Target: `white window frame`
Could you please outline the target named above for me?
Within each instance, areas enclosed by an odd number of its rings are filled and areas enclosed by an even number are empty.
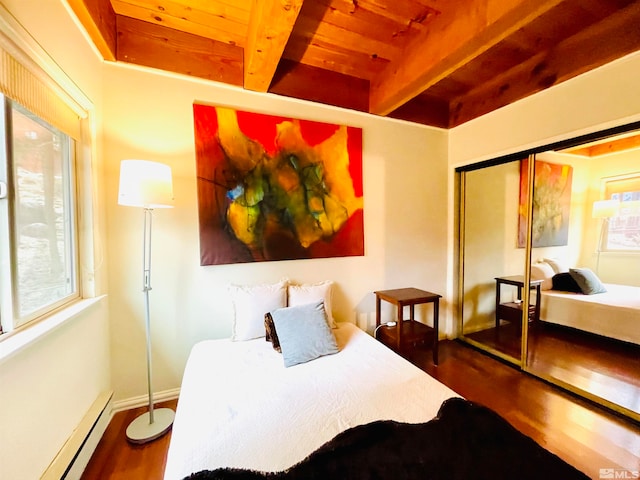
[[[640,191],[640,172],[611,177],[602,180],[602,190],[604,199],[609,200],[614,199],[612,196],[621,192],[615,188],[614,184],[619,182],[633,185],[637,185],[637,190],[633,191]],[[603,224],[603,240],[602,251],[610,253],[622,253],[634,255],[640,255],[640,248],[631,248],[627,249],[619,248],[612,248],[609,244],[609,230],[611,226],[618,218],[622,218],[625,212],[624,202],[620,202],[620,214],[610,218]]]
[[[77,283],[79,295],[65,304],[17,328],[12,319],[3,316],[2,323],[4,333],[0,335],[0,360],[31,343],[71,319],[100,300],[104,295],[100,296],[96,284],[96,268],[102,264],[102,259],[95,256],[99,251],[100,233],[97,227],[95,213],[95,193],[92,187],[97,184],[95,176],[96,169],[94,163],[97,157],[95,149],[96,127],[93,103],[4,6],[0,3],[0,45],[30,71],[36,74],[48,85],[57,92],[62,100],[80,116],[80,139],[76,139],[76,159],[75,186],[76,202],[75,209],[77,241]],[[11,286],[3,279],[0,289],[0,294],[3,300],[10,297]],[[8,224],[0,224],[0,235],[9,236]],[[5,208],[8,202],[0,199],[0,209]],[[4,132],[0,132],[0,141],[5,141]],[[0,176],[0,181],[6,181],[6,177]],[[6,265],[0,265],[1,269],[6,270]]]
[[[70,274],[71,292],[28,312],[21,312],[19,306],[22,293],[18,288],[19,274],[18,268],[19,264],[18,252],[19,234],[16,228],[18,218],[16,214],[18,207],[15,203],[17,190],[17,179],[15,175],[15,158],[11,158],[14,153],[13,137],[2,145],[0,157],[3,174],[8,180],[8,197],[1,201],[5,204],[0,212],[0,220],[9,226],[10,237],[0,237],[3,247],[8,244],[9,248],[0,248],[3,267],[0,271],[1,283],[11,285],[12,294],[9,300],[3,291],[0,295],[0,326],[8,325],[7,330],[13,330],[49,314],[75,301],[80,298],[78,271],[79,254],[77,244],[77,186],[75,173],[76,155],[76,141],[67,135],[68,144],[63,147],[70,163],[63,169],[64,183],[67,187],[63,192],[70,224],[65,226],[65,241],[69,251],[64,257],[72,263],[65,270]],[[0,124],[5,134],[15,128],[10,118],[14,107],[19,111],[25,109],[20,104],[0,94],[0,106],[4,114]],[[50,125],[29,111],[42,125]]]

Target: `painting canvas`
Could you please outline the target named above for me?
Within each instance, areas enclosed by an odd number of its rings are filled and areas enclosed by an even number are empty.
[[[560,246],[567,245],[568,241],[570,205],[571,197],[572,169],[570,165],[557,164],[536,160],[535,169],[533,204],[532,247]],[[519,222],[518,227],[518,247],[524,248],[526,243],[526,205],[528,182],[528,159],[521,161],[520,170]]]
[[[255,113],[196,103],[193,107],[195,134],[201,265],[209,265],[281,260],[353,256],[364,255],[362,163],[362,130],[354,127]]]

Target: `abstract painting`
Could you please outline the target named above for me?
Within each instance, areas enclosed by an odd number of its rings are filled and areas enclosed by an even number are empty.
[[[362,163],[362,129],[353,127],[242,111],[229,108],[195,103],[193,107],[195,136],[201,265],[212,265],[281,260],[353,256],[364,255]]]
[[[571,199],[572,167],[568,165],[557,164],[536,160],[535,168],[533,204],[532,247],[543,247],[567,245],[568,241],[570,204]],[[518,241],[518,247],[524,248],[526,243],[527,212],[528,166],[528,160],[526,159],[520,162],[520,185],[519,208]]]

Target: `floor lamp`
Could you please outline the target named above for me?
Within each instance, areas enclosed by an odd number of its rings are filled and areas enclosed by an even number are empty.
[[[158,438],[168,432],[171,428],[175,414],[174,410],[167,408],[154,409],[154,405],[152,385],[152,368],[149,293],[151,289],[151,248],[152,214],[154,208],[172,208],[173,198],[171,170],[169,166],[160,163],[142,160],[123,160],[121,163],[118,204],[123,205],[143,208],[144,214],[143,255],[143,288],[145,308],[146,349],[147,365],[148,398],[149,402],[148,411],[138,417],[127,427],[126,433],[128,441],[139,444],[146,443]]]
[[[599,274],[599,263],[604,237],[605,230],[604,226],[609,220],[609,218],[616,216],[618,212],[620,204],[619,200],[601,200],[593,203],[592,216],[594,218],[602,219],[602,222],[600,226],[600,233],[597,248],[596,274]]]

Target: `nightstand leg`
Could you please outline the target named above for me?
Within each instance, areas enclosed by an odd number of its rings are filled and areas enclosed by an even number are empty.
[[[501,285],[499,281],[497,281],[496,288],[496,297],[495,306],[496,310],[495,317],[495,323],[496,329],[498,328],[500,324],[499,313],[499,311],[498,313],[501,298],[500,291]]]
[[[438,365],[438,354],[439,332],[439,299],[434,300],[434,333],[433,356],[433,361],[434,365]]]
[[[402,304],[398,304],[397,307],[397,323],[396,327],[397,331],[397,351],[401,353],[402,337],[402,332],[403,312],[403,308],[404,308]]]

